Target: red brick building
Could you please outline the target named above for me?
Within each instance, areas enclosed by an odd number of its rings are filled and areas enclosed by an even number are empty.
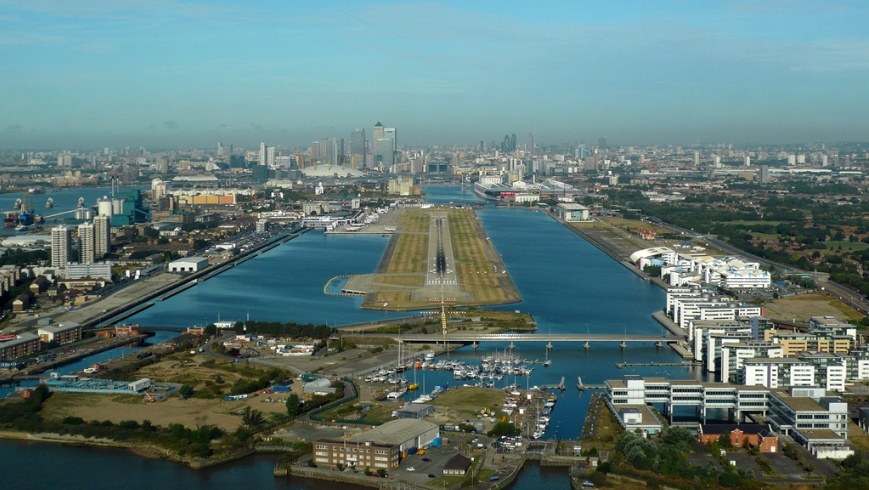
[[[707,444],[717,441],[723,437],[729,437],[731,445],[735,447],[744,447],[747,445],[759,448],[760,452],[765,453],[773,453],[779,451],[779,443],[778,439],[771,431],[767,425],[757,424],[705,424],[700,426],[699,439],[703,444]]]

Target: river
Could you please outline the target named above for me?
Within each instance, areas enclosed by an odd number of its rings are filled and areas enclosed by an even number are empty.
[[[547,333],[662,334],[662,329],[650,316],[664,305],[664,292],[633,274],[544,213],[530,209],[496,208],[488,204],[477,213],[523,298],[521,302],[500,308],[530,312],[537,322],[541,342],[517,343],[514,353],[526,359],[544,359]],[[251,319],[339,325],[386,318],[394,314],[359,310],[360,299],[323,295],[323,287],[330,277],[341,274],[374,272],[388,241],[378,236],[329,236],[314,230],[145,310],[127,321],[144,325],[188,326],[218,320],[240,320],[250,314]],[[81,476],[98,473],[87,469],[92,460],[99,461],[100,475],[110,473],[112,478],[123,478],[126,486],[172,483],[172,487],[211,488],[252,484],[269,488],[278,484],[288,488],[327,488],[319,482],[276,483],[271,474],[272,459],[257,456],[241,463],[196,473],[171,463],[144,460],[124,452],[0,442],[0,458],[6,460],[63,461],[62,472]],[[685,367],[656,367],[616,368],[615,362],[671,362],[680,360],[669,348],[657,349],[651,344],[632,344],[624,351],[614,343],[595,344],[588,351],[576,344],[556,344],[549,356],[553,362],[551,368],[537,367],[528,379],[503,379],[523,385],[555,384],[564,376],[568,390],[561,395],[545,437],[577,438],[591,393],[575,390],[576,378],[580,375],[585,383],[596,383],[630,374],[684,378],[701,376]],[[567,489],[566,473],[532,466],[525,469],[511,488],[522,490],[548,485]],[[463,194],[460,186],[426,186],[428,202],[483,203],[467,189]],[[476,352],[469,347],[450,353],[449,358],[471,361],[509,346],[500,344],[483,344]],[[428,392],[437,384],[456,384],[449,372],[421,372]],[[42,465],[39,471],[51,473],[55,471]]]

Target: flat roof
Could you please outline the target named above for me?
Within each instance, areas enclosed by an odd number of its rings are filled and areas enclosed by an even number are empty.
[[[414,419],[400,419],[388,422],[380,426],[356,436],[353,439],[360,442],[377,442],[383,444],[399,445],[424,433],[438,428],[438,425],[424,420]]]
[[[662,427],[661,423],[655,416],[647,405],[619,405],[619,411],[623,413],[640,413],[642,416],[642,420],[640,424],[626,424],[632,427],[638,426],[649,426]]]
[[[789,395],[786,391],[780,390],[770,390],[770,393],[787,406],[796,411],[827,411],[810,397],[794,397]]]

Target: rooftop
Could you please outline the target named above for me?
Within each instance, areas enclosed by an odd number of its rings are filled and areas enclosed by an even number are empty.
[[[352,439],[362,442],[368,441],[386,444],[399,445],[425,432],[438,428],[438,425],[424,420],[412,419],[398,419],[384,424],[371,430],[356,436]]]

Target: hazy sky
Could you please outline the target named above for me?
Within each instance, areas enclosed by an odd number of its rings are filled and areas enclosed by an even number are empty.
[[[515,133],[522,144],[534,130],[540,143],[596,139],[602,135],[619,144],[734,142],[738,143],[814,142],[869,139],[869,2],[783,1],[544,1],[366,2],[358,1],[0,0],[0,148],[195,147],[216,146],[216,141],[253,148],[261,138],[275,145],[305,145],[320,137],[350,137],[351,129],[364,126],[368,137],[375,122],[396,127],[400,144],[470,144],[501,139],[505,133]]]

